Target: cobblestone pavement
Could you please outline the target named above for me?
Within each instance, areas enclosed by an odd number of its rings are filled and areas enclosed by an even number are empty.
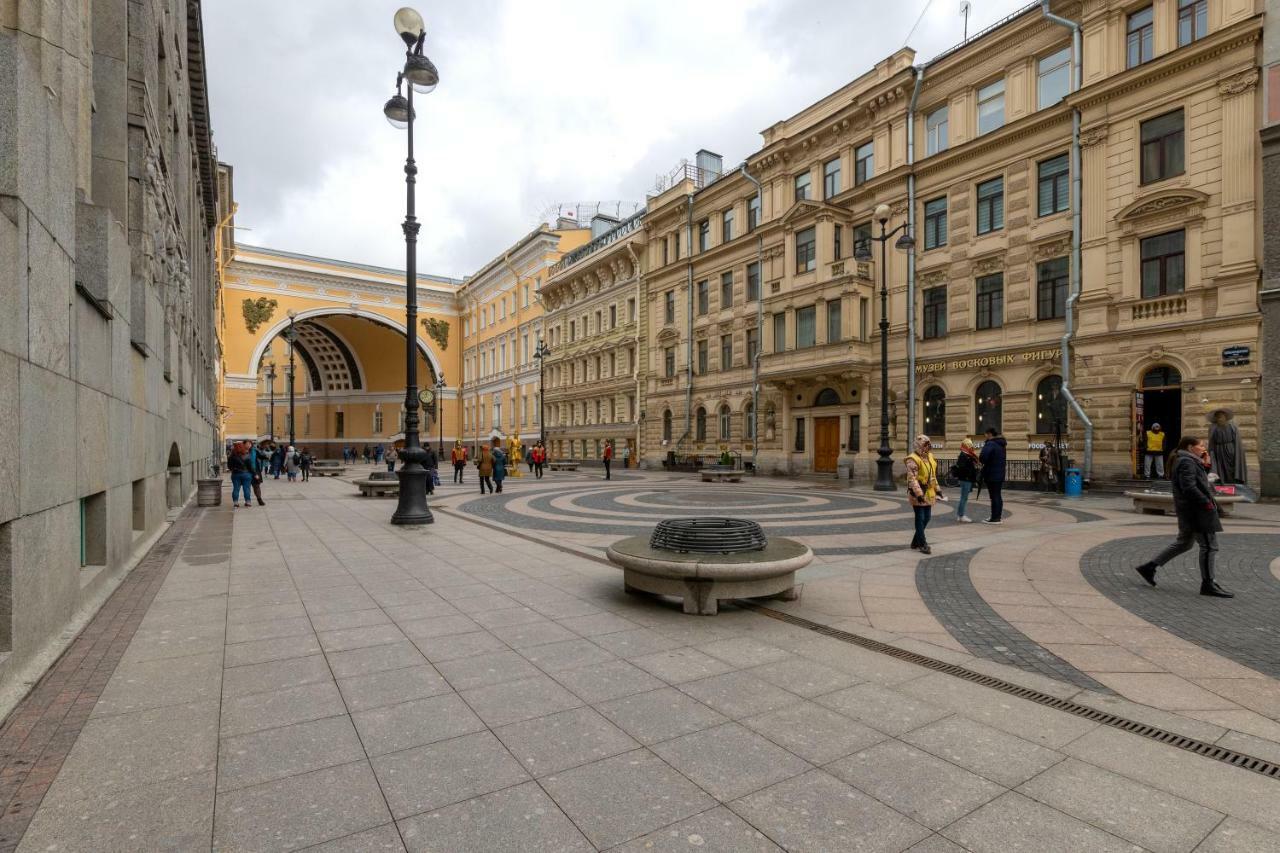
[[[866,851],[1259,851],[1280,849],[1280,781],[731,606],[714,618],[689,617],[662,600],[625,596],[616,569],[574,551],[590,543],[567,534],[547,543],[458,510],[472,499],[471,489],[442,488],[434,526],[405,529],[387,524],[394,502],[357,498],[348,482],[320,479],[307,484],[268,484],[266,508],[203,510],[204,518],[234,518],[229,544],[180,554],[24,835],[18,850],[277,850],[588,851],[593,850]],[[809,618],[838,622],[812,606],[843,585],[890,589],[929,613],[915,591],[916,561],[888,554],[822,559],[797,607]],[[1033,530],[982,531],[1014,549],[1095,526],[1027,503],[1014,510]],[[991,568],[1011,560],[957,525],[938,524],[938,551],[979,552],[969,566],[973,587],[986,598]],[[1240,749],[1228,728],[1113,699],[1112,709]],[[899,633],[851,624],[864,633],[979,670],[1020,677],[1018,670]],[[508,485],[508,492],[589,485],[585,477],[537,486],[528,480]],[[1030,682],[1063,695],[1084,696],[1080,689],[1028,674]]]

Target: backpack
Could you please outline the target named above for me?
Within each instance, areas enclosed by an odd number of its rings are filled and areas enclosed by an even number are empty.
[[[295,452],[292,456],[292,464],[297,465],[301,464],[301,455]]]

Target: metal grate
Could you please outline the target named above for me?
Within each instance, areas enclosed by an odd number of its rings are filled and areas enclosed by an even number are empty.
[[[689,553],[738,553],[763,550],[767,545],[767,540],[760,526],[753,521],[729,518],[686,518],[661,521],[655,528],[649,543],[653,549]]]
[[[808,629],[844,642],[909,662],[934,671],[941,672],[1080,717],[1154,740],[1272,778],[1280,779],[1280,765],[1262,759],[1093,708],[932,658],[763,606],[747,600],[738,600],[737,604],[774,619]]]

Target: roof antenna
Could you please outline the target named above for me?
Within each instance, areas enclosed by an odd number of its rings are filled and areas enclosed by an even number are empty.
[[[964,19],[964,36],[963,41],[967,41],[968,37],[967,33],[968,29],[969,18],[971,7],[969,0],[963,0],[960,6],[960,13]]]

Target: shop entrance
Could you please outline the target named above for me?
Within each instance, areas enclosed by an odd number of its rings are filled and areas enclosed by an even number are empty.
[[[1166,436],[1162,450],[1166,458],[1181,437],[1182,423],[1182,397],[1180,372],[1173,367],[1161,366],[1150,370],[1143,376],[1140,389],[1134,393],[1133,416],[1134,475],[1141,477],[1144,472],[1143,464],[1146,459],[1146,431],[1158,422]]]
[[[840,446],[840,417],[816,417],[814,421],[814,472],[836,472]]]

